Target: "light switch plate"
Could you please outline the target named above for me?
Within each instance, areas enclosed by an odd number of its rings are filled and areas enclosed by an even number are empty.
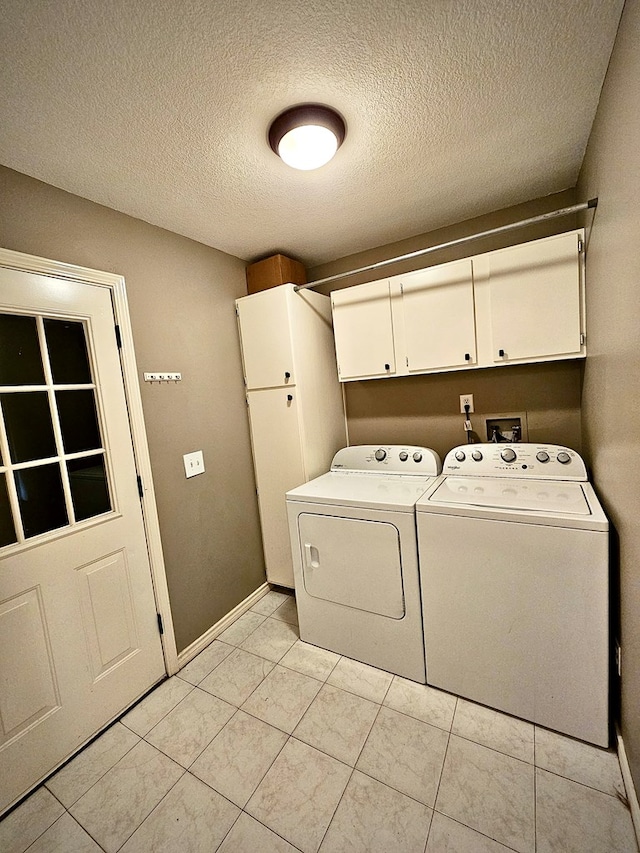
[[[186,477],[189,478],[205,472],[203,453],[201,450],[188,453],[183,456]]]

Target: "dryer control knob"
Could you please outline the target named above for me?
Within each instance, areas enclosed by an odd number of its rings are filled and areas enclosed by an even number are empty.
[[[571,462],[571,458],[569,454],[565,451],[560,451],[557,455],[557,460],[562,464],[567,464]]]
[[[421,452],[414,452],[413,456],[413,460],[418,463],[422,461],[423,457],[423,456]]]
[[[407,461],[408,457],[408,453],[405,451],[401,451],[399,454],[399,458],[401,462]]]
[[[550,459],[549,454],[545,451],[540,451],[536,454],[536,458],[539,462],[543,463],[547,463]]]
[[[382,461],[386,458],[387,454],[385,450],[381,448],[377,450],[376,450],[374,455],[376,460],[378,461]]]
[[[481,451],[480,450],[476,450],[471,453],[473,460],[477,461],[481,461],[483,459],[483,455]]]
[[[501,453],[501,457],[504,461],[509,463],[514,461],[517,457],[513,449],[509,448],[505,448]]]
[[[464,461],[466,457],[464,451],[460,450],[456,451],[455,456],[456,460],[460,462]]]

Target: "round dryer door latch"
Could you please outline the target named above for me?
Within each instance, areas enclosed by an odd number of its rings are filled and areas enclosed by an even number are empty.
[[[504,461],[509,463],[514,461],[517,457],[513,449],[509,448],[505,448],[501,453],[501,457]]]
[[[381,448],[377,449],[379,450],[376,450],[374,455],[376,460],[378,461],[382,461],[386,458],[387,454],[385,450]]]

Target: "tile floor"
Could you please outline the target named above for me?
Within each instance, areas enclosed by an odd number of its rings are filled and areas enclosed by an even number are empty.
[[[630,813],[622,801],[623,786],[616,754],[589,746],[428,687],[424,687],[299,641],[294,598],[272,590],[175,676],[157,688],[0,823],[0,849],[5,853],[90,853],[94,851],[133,853],[258,853],[372,851],[406,853],[637,853]]]

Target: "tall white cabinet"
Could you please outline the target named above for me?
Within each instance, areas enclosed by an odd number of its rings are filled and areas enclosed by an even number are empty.
[[[342,392],[337,374],[329,297],[307,290],[295,292],[293,284],[286,284],[236,300],[257,489],[267,576],[270,583],[293,588],[294,583],[285,498],[287,491],[327,471],[336,451],[347,444]]]

